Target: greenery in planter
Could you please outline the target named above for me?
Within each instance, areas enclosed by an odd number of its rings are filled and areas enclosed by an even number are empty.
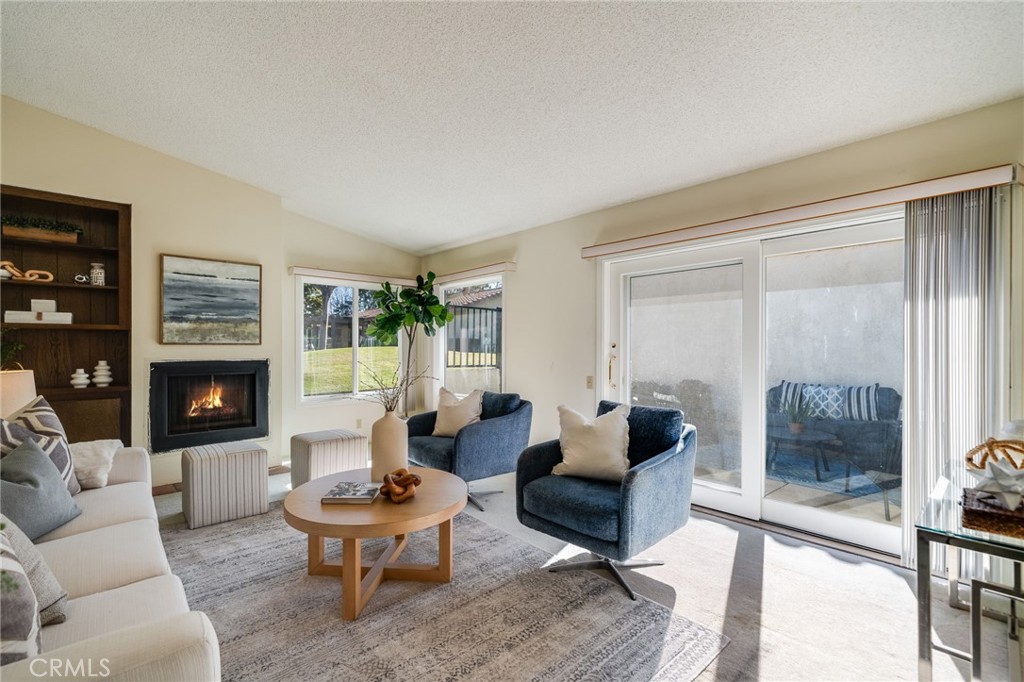
[[[790,401],[782,406],[781,410],[786,416],[789,423],[801,423],[811,418],[812,415],[810,407],[805,405],[800,399]]]
[[[83,230],[81,227],[71,223],[45,219],[36,217],[30,217],[14,215],[3,215],[0,219],[0,224],[14,227],[29,228],[37,229],[52,232],[82,234]]]
[[[10,339],[11,331],[0,328],[0,370],[11,369],[8,365],[17,366],[20,370],[22,365],[14,360],[18,353],[24,348],[24,344]]]
[[[436,274],[428,271],[426,278],[417,275],[416,286],[407,286],[396,289],[388,282],[384,282],[381,289],[373,293],[373,301],[381,311],[367,328],[367,333],[385,345],[392,345],[400,334],[404,334],[406,345],[405,359],[397,388],[399,397],[406,394],[423,374],[412,375],[412,360],[416,331],[421,328],[427,336],[434,336],[438,328],[442,327],[455,317],[447,305],[443,305],[433,291],[433,284]]]

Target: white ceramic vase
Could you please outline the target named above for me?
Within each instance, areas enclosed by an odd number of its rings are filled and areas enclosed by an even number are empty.
[[[110,385],[112,381],[111,370],[106,360],[100,360],[94,369],[94,372],[92,380],[94,385],[98,387],[105,387]]]
[[[72,374],[70,382],[73,387],[77,389],[85,388],[90,383],[90,379],[83,369],[79,368]]]
[[[408,428],[406,422],[397,416],[394,411],[386,411],[383,417],[373,423],[371,433],[372,448],[371,467],[371,479],[375,482],[382,481],[384,475],[390,473],[399,468],[408,468]]]

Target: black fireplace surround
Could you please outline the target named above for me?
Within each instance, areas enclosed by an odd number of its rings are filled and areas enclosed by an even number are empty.
[[[153,452],[164,452],[194,446],[266,437],[268,432],[269,364],[268,360],[233,360],[229,361],[177,361],[157,362],[150,364],[150,444]]]

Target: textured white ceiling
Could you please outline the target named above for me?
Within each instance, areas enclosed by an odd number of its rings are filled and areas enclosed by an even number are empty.
[[[434,3],[24,3],[2,2],[2,88],[3,94],[279,194],[288,209],[420,254],[522,229],[729,175],[1002,101],[1024,93],[1024,3]]]

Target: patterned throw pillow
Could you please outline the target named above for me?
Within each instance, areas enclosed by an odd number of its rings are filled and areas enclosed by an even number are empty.
[[[878,421],[877,395],[879,383],[866,386],[848,386],[844,388],[843,417],[849,420],[868,421]]]
[[[16,554],[5,530],[0,530],[0,566],[3,572],[3,585],[0,591],[0,612],[2,616],[0,624],[0,665],[6,665],[19,660],[37,656],[40,651],[40,620],[37,600],[31,588],[27,574]]]
[[[65,432],[56,414],[43,397],[39,395],[34,401],[8,419],[0,419],[0,457],[6,456],[29,437],[36,442],[56,466],[66,484],[70,495],[77,495],[82,489],[76,477]]]
[[[7,418],[11,421],[22,425],[36,433],[41,435],[54,437],[58,436],[67,440],[67,435],[57,415],[43,396],[37,396],[36,398],[20,410]]]
[[[844,386],[826,386],[815,384],[805,384],[802,389],[802,402],[809,410],[811,418],[830,419],[841,419],[843,415],[843,408],[845,397]]]

